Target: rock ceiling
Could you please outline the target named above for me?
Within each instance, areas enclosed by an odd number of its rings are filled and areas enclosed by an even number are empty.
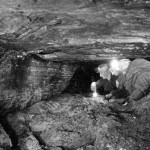
[[[149,1],[134,0],[130,1],[126,0],[114,0],[112,1],[108,0],[104,1],[100,0],[95,1],[85,0],[14,0],[1,0],[0,5],[0,41],[1,49],[12,49],[19,50],[20,55],[26,55],[30,53],[35,53],[40,57],[50,60],[55,61],[67,60],[72,61],[84,60],[84,61],[105,59],[109,59],[113,57],[126,57],[130,58],[143,57],[149,57],[150,53],[149,51],[150,31],[150,13],[149,9],[150,5]]]

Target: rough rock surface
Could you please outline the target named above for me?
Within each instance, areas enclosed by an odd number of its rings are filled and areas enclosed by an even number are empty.
[[[140,149],[145,150],[150,148],[150,141],[148,137],[150,136],[149,118],[147,114],[150,108],[147,104],[149,100],[149,96],[145,98],[143,105],[137,103],[136,113],[131,113],[118,114],[120,113],[110,111],[106,103],[105,105],[96,101],[90,97],[86,97],[79,95],[61,95],[50,100],[46,102],[40,102],[20,112],[14,113],[7,116],[8,121],[20,139],[28,137],[31,133],[38,139],[45,149],[53,148],[72,149],[77,149],[81,148],[87,150],[91,149],[94,150],[98,149],[101,150],[107,149],[110,150],[133,150]],[[141,111],[139,116],[139,111]]]
[[[59,94],[65,89],[73,75],[77,67],[75,64],[68,63],[64,62],[60,63],[61,62],[52,62],[44,60],[38,57],[31,56],[27,56],[22,58],[18,58],[19,56],[16,51],[8,51],[1,57],[0,72],[0,92],[1,90],[0,97],[0,112],[6,112],[18,109],[22,109],[35,103],[39,101],[49,99],[52,95],[56,95]]]
[[[47,0],[43,2],[39,0],[25,0],[27,1],[19,0],[14,1],[10,0],[2,0],[0,9],[1,13],[0,18],[0,43],[2,47],[28,51],[28,53],[36,53],[43,52],[51,55],[43,55],[48,59],[58,61],[62,60],[79,61],[83,60],[88,61],[92,60],[109,59],[113,57],[128,57],[132,58],[139,57],[149,57],[149,45],[150,37],[149,22],[150,24],[149,15],[149,10],[150,4],[148,0],[143,1],[137,0],[127,1],[129,0],[115,0],[111,1],[95,0],[95,4],[87,0],[61,0],[56,2],[52,0]]]
[[[0,124],[0,150],[10,150],[12,146],[11,140],[10,139],[6,132],[4,130],[2,126]]]
[[[39,101],[42,99],[47,99],[52,95],[59,94],[66,87],[75,71],[76,65],[69,63],[84,62],[90,62],[110,59],[113,57],[126,57],[130,58],[143,57],[149,57],[149,43],[150,39],[149,32],[149,1],[131,1],[111,0],[104,1],[99,0],[95,1],[82,0],[63,0],[59,1],[47,0],[43,2],[39,0],[18,0],[14,1],[10,0],[2,0],[0,3],[0,56],[0,91],[0,103],[1,111],[4,112],[8,110],[19,108],[20,109]]]

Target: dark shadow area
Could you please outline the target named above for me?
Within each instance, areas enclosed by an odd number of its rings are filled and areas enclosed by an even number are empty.
[[[82,62],[84,63],[79,63],[78,66],[79,66],[72,78],[69,84],[63,92],[63,93],[67,93],[82,94],[87,94],[91,92],[90,88],[91,84],[94,81],[98,81],[96,80],[100,79],[99,73],[96,73],[95,68],[96,68],[102,63],[106,63],[104,62],[99,62],[101,63],[93,62]]]
[[[20,150],[20,148],[18,146],[18,138],[15,132],[9,124],[6,118],[6,116],[0,116],[0,122],[2,126],[5,131],[9,136],[10,140],[11,138],[12,145],[11,150]]]

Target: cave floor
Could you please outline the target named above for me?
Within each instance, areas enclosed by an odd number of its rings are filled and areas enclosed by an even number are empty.
[[[86,97],[80,94],[63,94],[52,98],[48,101],[39,102],[23,110],[16,113],[12,113],[7,116],[8,122],[19,138],[19,144],[23,147],[28,147],[29,150],[33,148],[36,149],[42,148],[47,149],[53,148],[54,149],[69,149],[67,150],[75,149],[96,150],[98,149],[101,150],[107,149],[112,150],[133,150],[140,149],[144,150],[150,148],[148,136],[149,136],[149,128],[148,126],[149,120],[146,115],[146,114],[142,116],[143,119],[141,120],[141,116],[136,116],[132,114],[118,114],[115,112],[113,112],[109,109],[108,104],[101,103],[102,101],[93,100],[93,97],[90,97],[91,93]],[[139,107],[141,104],[138,105],[138,111],[142,112],[145,106]],[[146,99],[144,103],[147,103]],[[147,120],[147,122],[144,121]]]

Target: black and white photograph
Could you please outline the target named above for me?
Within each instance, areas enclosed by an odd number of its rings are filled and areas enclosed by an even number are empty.
[[[150,150],[150,46],[150,0],[0,0],[0,150]]]

